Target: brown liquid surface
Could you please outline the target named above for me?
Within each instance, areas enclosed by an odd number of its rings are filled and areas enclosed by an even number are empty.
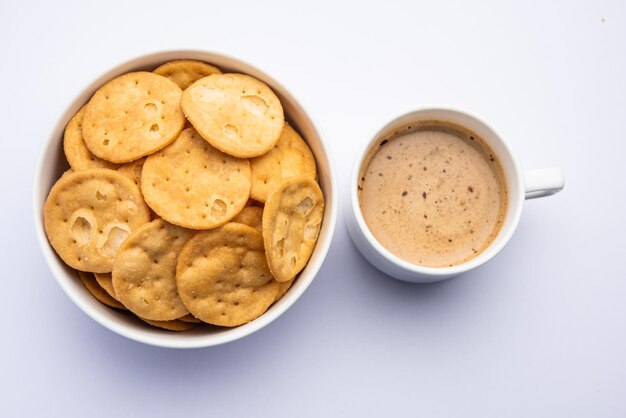
[[[408,128],[391,139],[383,141],[366,159],[359,183],[360,207],[368,227],[378,241],[392,253],[411,263],[431,267],[446,267],[463,263],[475,257],[491,244],[502,225],[507,203],[507,195],[503,171],[492,151],[474,134],[463,129],[435,122],[430,122]]]

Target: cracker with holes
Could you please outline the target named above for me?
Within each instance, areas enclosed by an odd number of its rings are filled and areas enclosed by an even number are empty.
[[[239,223],[229,223],[219,228],[198,232],[184,247],[179,257],[176,276],[178,290],[181,298],[191,313],[202,321],[216,325],[232,327],[249,322],[262,315],[273,302],[278,291],[278,283],[273,279],[266,262],[261,234],[253,228]]]
[[[177,319],[189,313],[179,297],[175,280],[177,258],[184,245],[195,232],[170,224],[159,218],[136,229],[124,242],[118,251],[113,265],[112,280],[114,290],[117,297],[127,308],[138,316],[150,320],[165,321]]]
[[[253,227],[260,232],[262,232],[262,224],[263,208],[258,206],[246,206],[243,210],[232,219],[233,222],[236,222]]]
[[[75,114],[66,127],[63,141],[64,153],[70,166],[75,170],[81,170],[93,168],[106,168],[115,169],[117,165],[105,160],[100,159],[91,153],[85,144],[82,133],[82,125],[84,110],[84,106]]]
[[[52,188],[44,205],[44,223],[46,234],[53,248],[66,264],[78,270],[102,273],[110,272],[113,267],[113,260],[120,245],[132,231],[149,221],[149,210],[142,198],[140,190],[132,181],[115,171],[107,169],[92,169],[72,172],[61,177]]]
[[[314,157],[311,151],[305,142],[295,130],[286,123],[278,141],[272,149],[262,156],[250,159],[252,182],[250,197],[261,202],[265,202],[269,193],[283,180],[287,178],[305,175],[314,179],[316,176],[316,165]]]
[[[94,273],[95,279],[102,289],[113,298],[119,301],[115,293],[112,282],[112,277],[111,273]]]
[[[182,90],[175,83],[164,77],[150,72],[134,72],[122,75],[108,82],[97,90],[85,108],[82,125],[82,132],[85,143],[91,152],[102,159],[116,163],[125,163],[135,160],[159,150],[173,141],[183,128],[185,121],[180,105]]]
[[[157,214],[170,223],[193,229],[205,229],[214,228],[227,222],[242,210],[248,199],[250,188],[250,169],[248,160],[236,158],[221,152],[202,139],[193,128],[188,128],[170,145],[147,158],[142,169],[141,189],[146,202]]]
[[[282,106],[278,98],[266,84],[252,77],[241,74],[217,74],[200,79],[183,92],[181,103],[183,111],[196,130],[213,146],[228,154],[242,158],[249,158],[259,156],[269,151],[278,140],[283,128],[284,118]]]
[[[81,282],[92,296],[100,302],[107,306],[118,309],[125,310],[127,309],[118,301],[114,298],[101,287],[92,273],[85,272],[81,271],[77,271],[78,277]]]
[[[221,71],[217,68],[204,62],[192,60],[176,60],[164,64],[155,69],[153,72],[162,76],[166,77],[178,85],[183,90],[184,90],[196,81],[204,77],[214,74],[221,74]]]
[[[291,280],[304,268],[312,253],[320,230],[324,209],[324,199],[318,184],[310,177],[302,176],[288,179],[279,184],[269,195],[264,208],[263,219],[263,234],[269,268],[278,282],[285,282]]]

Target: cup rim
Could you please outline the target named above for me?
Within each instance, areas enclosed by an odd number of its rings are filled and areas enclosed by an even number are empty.
[[[315,113],[300,99],[296,99],[291,90],[260,68],[234,56],[215,51],[185,48],[152,51],[121,60],[92,76],[73,93],[55,116],[44,141],[41,146],[34,173],[32,194],[33,202],[33,213],[37,240],[46,262],[56,281],[70,300],[92,319],[104,327],[128,339],[154,346],[168,348],[201,348],[219,345],[237,340],[258,331],[276,319],[289,309],[302,295],[317,275],[327,255],[335,233],[338,214],[338,197],[336,171],[331,149]],[[168,331],[148,328],[142,329],[133,328],[123,321],[118,321],[100,312],[100,303],[93,298],[84,298],[70,285],[70,278],[61,261],[51,247],[47,239],[44,228],[42,210],[47,193],[42,180],[43,168],[47,162],[50,149],[58,147],[58,134],[62,133],[69,118],[67,116],[87,91],[95,90],[94,85],[106,76],[114,77],[128,71],[129,67],[139,68],[143,62],[161,58],[163,63],[177,59],[197,59],[210,61],[213,56],[230,62],[242,72],[253,72],[261,75],[263,81],[277,88],[288,97],[289,101],[297,105],[313,127],[327,161],[328,170],[324,173],[328,178],[329,190],[324,190],[328,211],[323,219],[323,228],[327,230],[324,237],[320,236],[314,249],[318,252],[315,262],[307,264],[307,275],[305,280],[300,280],[300,286],[294,286],[278,301],[259,317],[248,323],[232,328],[224,328],[221,332],[190,336],[185,333],[173,333]]]
[[[432,281],[437,281],[456,276],[483,265],[501,251],[508,242],[516,229],[520,219],[524,200],[523,172],[520,164],[509,144],[489,125],[481,119],[471,113],[454,108],[434,106],[435,107],[421,107],[404,113],[389,120],[365,143],[361,146],[354,162],[350,180],[350,202],[353,215],[357,225],[372,248],[388,262],[416,277],[421,276],[431,277],[431,280],[422,280],[423,282]],[[507,177],[510,172],[515,172],[515,179],[518,192],[517,201],[520,203],[514,206],[508,205],[506,216],[511,218],[508,229],[500,229],[497,238],[489,246],[477,256],[463,263],[452,266],[442,267],[431,267],[414,264],[399,257],[383,246],[374,236],[365,221],[359,205],[358,190],[358,181],[363,163],[369,151],[373,145],[390,125],[403,118],[415,116],[427,112],[443,112],[469,118],[482,125],[493,133],[493,137],[501,143],[512,162],[512,167],[503,167]],[[510,194],[509,203],[513,199]]]

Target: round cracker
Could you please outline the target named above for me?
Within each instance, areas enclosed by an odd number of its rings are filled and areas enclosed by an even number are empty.
[[[322,222],[324,209],[324,201],[322,192],[317,183],[309,177],[303,176],[286,179],[276,187],[268,197],[263,214],[263,234],[269,268],[277,281],[284,282],[293,279],[304,267],[308,261],[314,249]]]
[[[232,327],[246,323],[262,315],[273,302],[278,291],[278,284],[273,278],[268,268],[264,253],[262,235],[253,228],[239,223],[229,223],[219,228],[198,232],[183,248],[178,260],[176,279],[180,297],[193,315],[203,321],[216,325]]]
[[[138,317],[142,320],[152,326],[170,331],[180,332],[187,331],[195,327],[196,324],[179,320],[159,321],[151,320],[144,318]]]
[[[242,158],[249,158],[259,156],[269,151],[277,142],[284,125],[284,118],[282,106],[278,98],[266,84],[252,77],[241,74],[216,74],[198,80],[183,92],[181,106],[186,116],[199,133],[213,146],[228,154]]]
[[[92,273],[85,272],[81,271],[77,271],[79,279],[92,296],[102,303],[110,307],[118,309],[127,310],[124,306],[105,291],[98,283],[96,279]]]
[[[147,204],[161,217],[171,223],[193,229],[205,229],[217,227],[227,222],[243,209],[248,199],[250,188],[250,171],[249,162],[223,153],[204,141],[192,127],[183,131],[172,144],[147,158],[142,169],[141,188]]]
[[[262,233],[262,224],[263,208],[258,206],[245,206],[240,213],[235,216],[232,220],[233,222],[237,222],[254,228],[258,231]]]
[[[108,161],[99,158],[89,151],[84,141],[82,130],[82,124],[84,112],[84,105],[72,118],[66,127],[64,134],[64,140],[63,144],[65,157],[73,170],[83,170],[93,168],[104,168],[115,169],[117,165]]]
[[[44,205],[44,223],[46,234],[53,248],[66,264],[78,270],[102,273],[110,272],[113,267],[113,260],[121,243],[134,230],[149,220],[149,210],[142,198],[140,190],[132,181],[115,171],[107,169],[92,169],[72,172],[61,177],[52,188]]]
[[[95,279],[102,289],[113,298],[119,301],[115,293],[112,282],[112,277],[111,273],[94,273]]]
[[[290,177],[294,177],[302,175],[308,176],[315,179],[316,175],[316,165],[314,157],[306,143],[296,131],[286,123],[278,141],[271,150],[262,156],[250,159],[252,182],[250,197],[261,202],[265,202],[269,193],[283,180]]]
[[[131,311],[141,318],[159,321],[165,321],[177,319],[189,313],[178,295],[175,278],[177,259],[180,251],[192,235],[193,231],[170,224],[159,218],[135,230],[122,244],[115,258],[112,275],[113,288],[118,299]]]
[[[113,79],[98,89],[86,106],[82,126],[82,131],[85,143],[91,152],[102,159],[116,163],[123,163],[135,160],[159,150],[174,140],[183,128],[185,121],[180,105],[182,91],[175,83],[164,77],[150,72],[131,72]]]
[[[176,60],[164,64],[155,69],[153,72],[162,76],[166,77],[178,85],[183,90],[184,90],[199,79],[214,74],[221,74],[221,71],[217,68],[202,61],[188,60]]]

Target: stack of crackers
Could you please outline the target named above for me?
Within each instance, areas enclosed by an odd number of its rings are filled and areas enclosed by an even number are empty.
[[[44,205],[45,230],[51,245],[65,263],[77,270],[79,279],[96,299],[112,308],[128,311],[147,323],[170,331],[184,331],[203,323],[226,327],[239,326],[257,318],[285,294],[308,261],[317,242],[324,211],[324,199],[318,183],[314,155],[297,131],[285,122],[281,101],[266,84],[245,74],[223,73],[217,68],[204,62],[184,60],[165,63],[151,72],[131,72],[112,79],[100,88],[66,126],[63,149],[71,167],[53,186]]]

